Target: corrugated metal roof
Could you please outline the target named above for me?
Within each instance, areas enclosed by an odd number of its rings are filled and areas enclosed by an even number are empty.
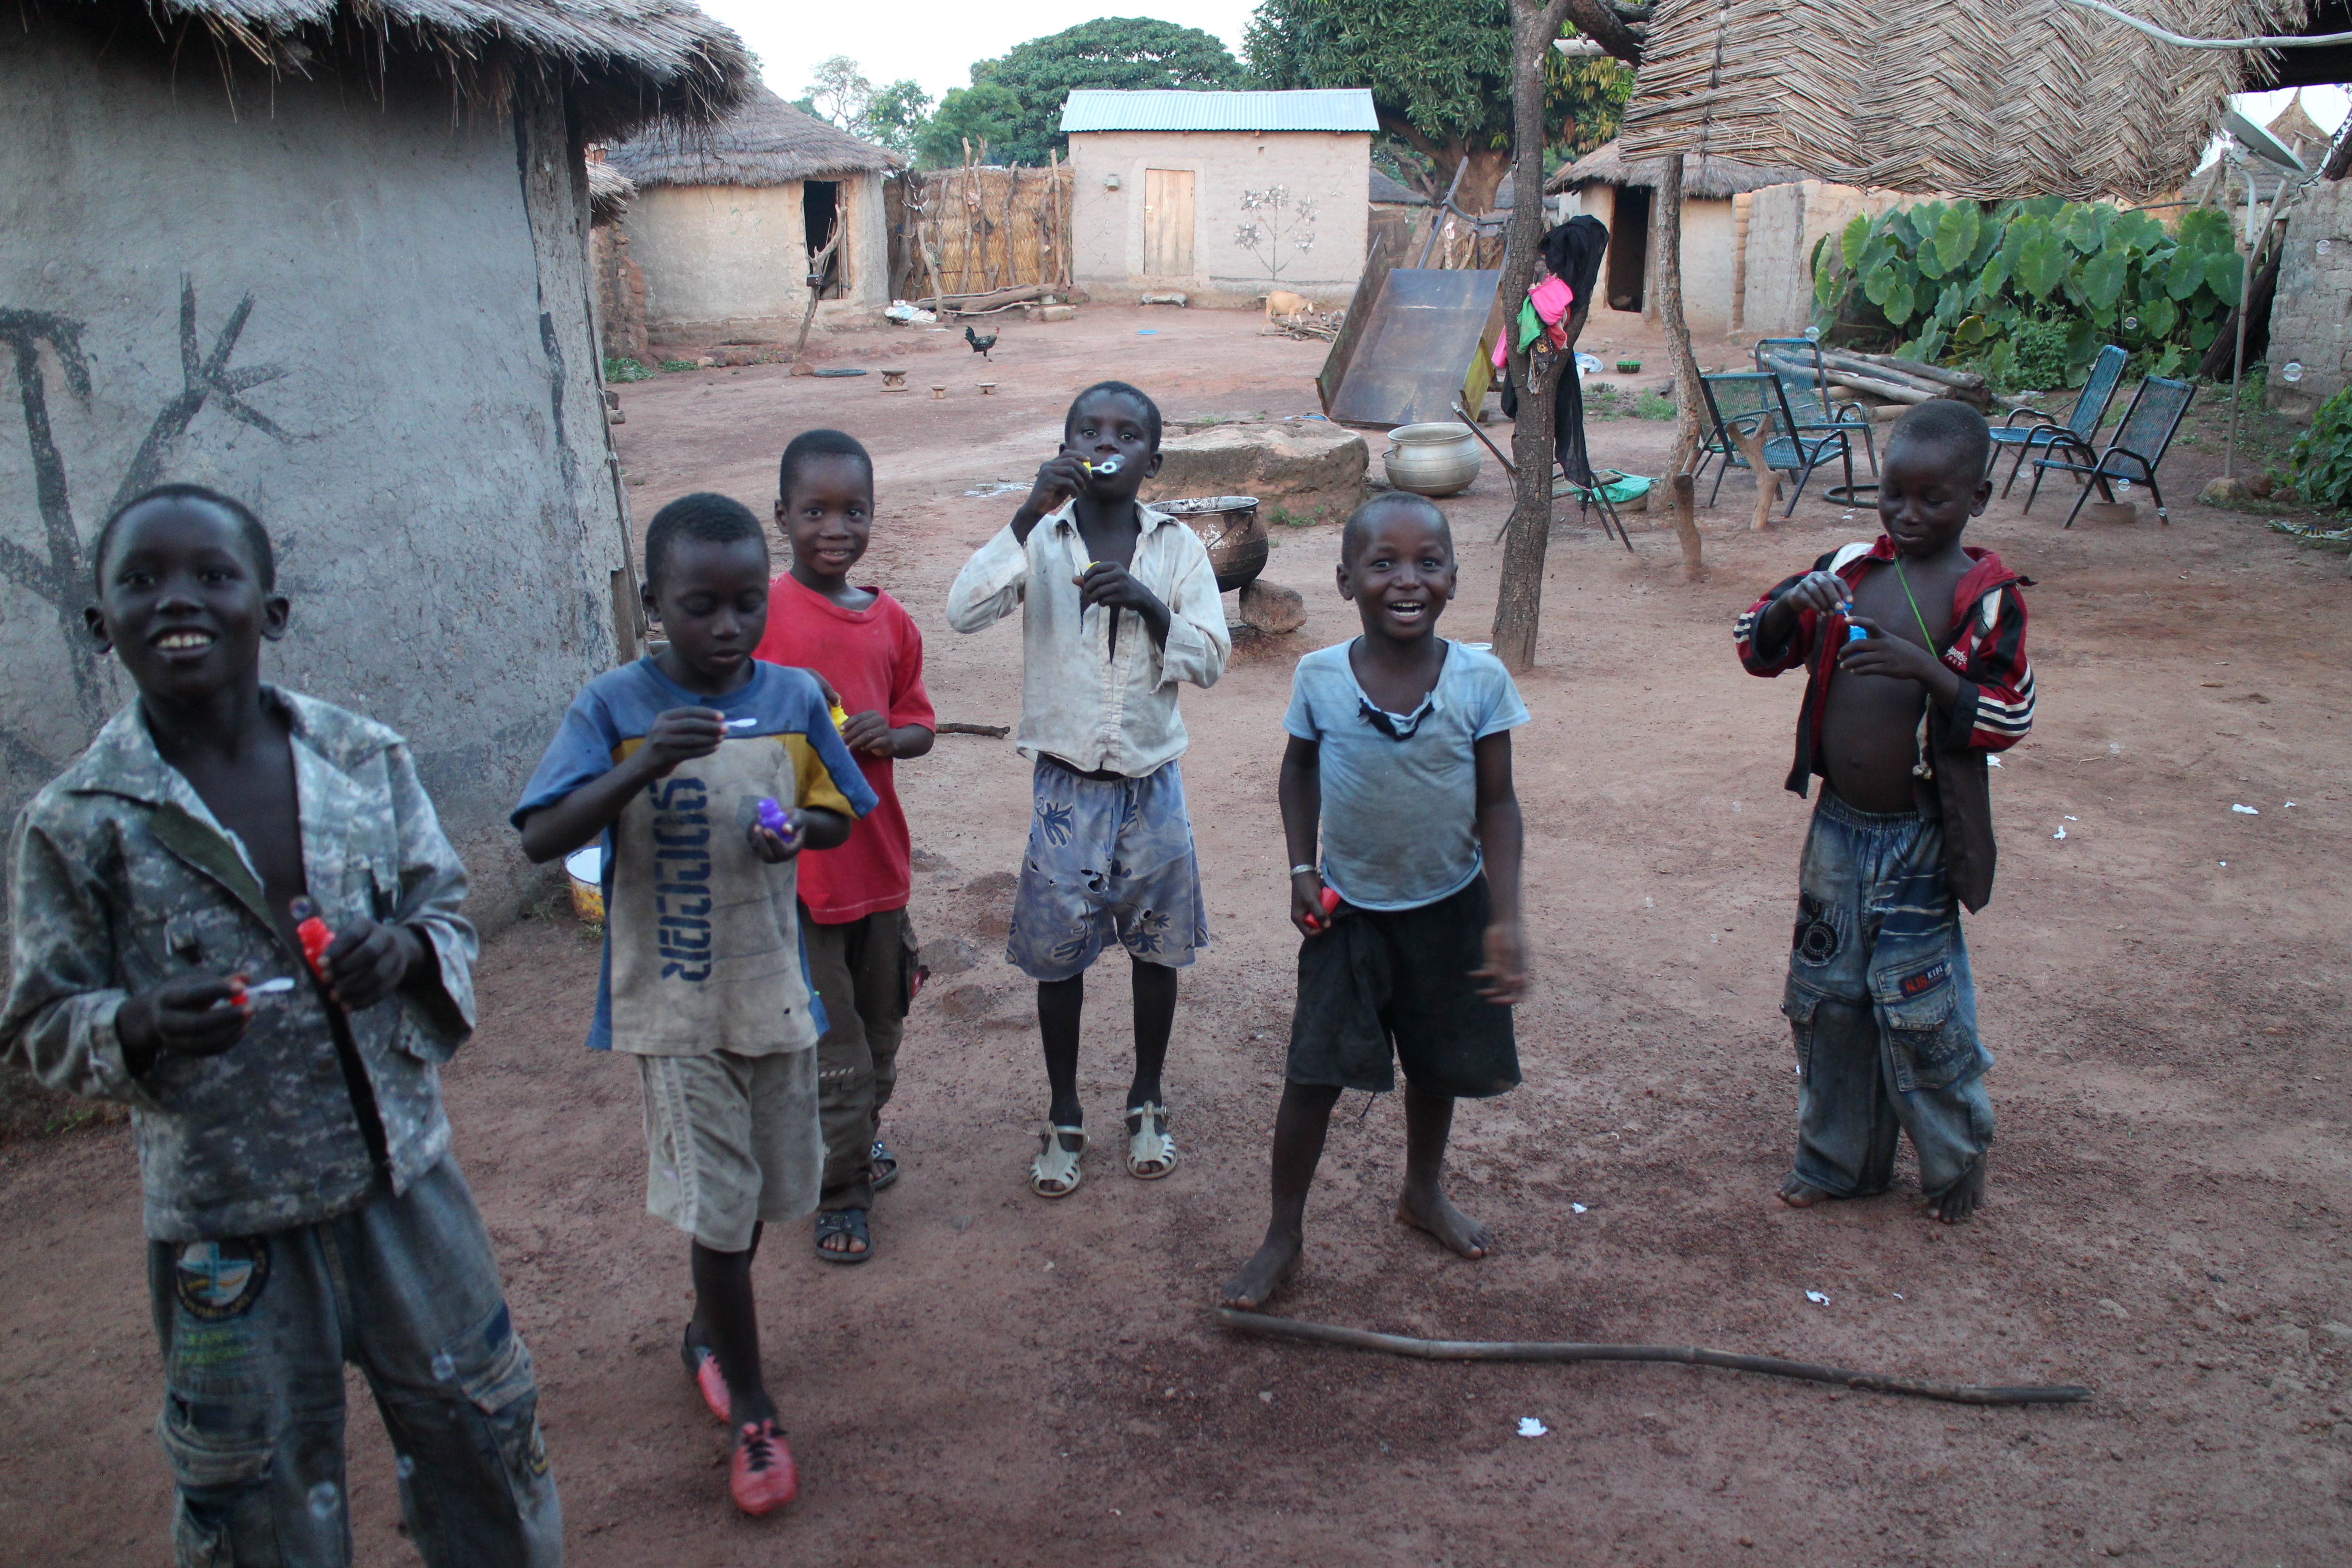
[[[1253,132],[1374,132],[1379,126],[1370,89],[1266,91],[1154,89],[1139,90],[1076,89],[1069,93],[1059,125],[1062,132],[1147,131]]]

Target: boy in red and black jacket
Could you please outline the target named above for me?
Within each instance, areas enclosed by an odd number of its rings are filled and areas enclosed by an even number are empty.
[[[1960,534],[1989,500],[1987,424],[1968,405],[1939,399],[1916,407],[1895,426],[1878,490],[1883,535],[1872,545],[1850,544],[1773,587],[1738,620],[1736,645],[1748,672],[1769,678],[1802,667],[1809,676],[1788,788],[1802,796],[1814,773],[1825,782],[1807,841],[1784,1007],[1798,1047],[1800,1128],[1793,1170],[1779,1194],[1791,1207],[1880,1193],[1889,1186],[1898,1134],[1908,1133],[1918,1155],[1927,1213],[1948,1224],[1968,1219],[1980,1202],[1994,1119],[1982,1079],[1992,1059],[1979,1040],[1974,991],[1958,912],[1979,910],[1990,898],[1995,859],[1985,761],[2031,729],[2035,700],[2020,579],[1990,551],[1962,545]]]

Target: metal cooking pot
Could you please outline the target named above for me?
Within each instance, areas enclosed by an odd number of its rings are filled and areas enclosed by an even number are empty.
[[[1257,498],[1247,496],[1223,496],[1153,501],[1150,505],[1184,521],[1202,540],[1209,553],[1220,593],[1232,592],[1252,583],[1265,568],[1270,551],[1269,538],[1260,516]]]

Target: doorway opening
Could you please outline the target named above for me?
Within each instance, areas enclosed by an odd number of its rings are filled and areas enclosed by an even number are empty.
[[[803,205],[807,253],[813,269],[816,257],[834,237],[841,223],[840,184],[836,182],[810,180],[803,182]],[[846,296],[846,237],[826,259],[818,294],[820,299],[838,299]]]
[[[1650,247],[1652,193],[1647,187],[1618,186],[1615,191],[1607,259],[1605,299],[1612,310],[1639,313],[1643,309],[1646,286],[1646,267]]]

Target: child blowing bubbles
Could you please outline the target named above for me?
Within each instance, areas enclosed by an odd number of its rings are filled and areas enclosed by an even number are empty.
[[[1087,1137],[1076,1079],[1085,973],[1114,935],[1131,956],[1136,1065],[1127,1100],[1128,1172],[1140,1180],[1165,1177],[1177,1163],[1160,1079],[1177,1000],[1176,974],[1208,941],[1179,759],[1188,742],[1176,701],[1179,682],[1213,685],[1230,656],[1230,640],[1206,547],[1178,519],[1135,502],[1139,486],[1160,468],[1160,413],[1146,395],[1126,383],[1104,382],[1082,392],[1068,410],[1060,452],[1042,465],[1032,492],[1005,528],[966,563],[950,592],[949,620],[960,632],[977,632],[1019,609],[1023,615],[1024,684],[1018,747],[1034,760],[1033,812],[1006,955],[1034,980],[1052,1100],[1029,1183],[1037,1195],[1059,1199],[1078,1187]]]
[[[602,836],[605,848],[606,956],[589,1045],[635,1054],[645,1089],[649,1212],[688,1233],[696,1308],[681,1352],[712,1413],[736,1428],[730,1492],[745,1513],[761,1514],[793,1500],[797,1475],[764,1386],[750,1268],[765,1219],[798,1219],[814,1208],[823,1165],[814,1049],[824,1018],[802,963],[793,860],[801,848],[839,846],[876,799],[835,731],[815,679],[753,658],[767,620],[769,560],[763,532],[748,510],[723,496],[697,493],[664,506],[646,531],[645,602],[669,640],[662,652],[597,678],[576,699],[513,815],[528,856],[542,864]],[[784,807],[781,833],[761,821],[768,800]]]
[[[1454,590],[1456,571],[1448,525],[1440,509],[1420,497],[1391,495],[1368,501],[1347,522],[1337,584],[1357,605],[1364,633],[1349,643],[1307,654],[1297,667],[1279,790],[1291,867],[1291,919],[1303,933],[1292,1040],[1272,1152],[1273,1211],[1263,1245],[1222,1290],[1226,1304],[1253,1310],[1269,1299],[1300,1262],[1304,1207],[1333,1108],[1343,1088],[1380,1093],[1392,1089],[1391,1047],[1406,1076],[1407,1166],[1397,1215],[1465,1258],[1482,1258],[1493,1246],[1487,1227],[1454,1208],[1439,1182],[1455,1098],[1497,1096],[1520,1081],[1510,1011],[1527,986],[1519,918],[1521,824],[1511,777],[1509,731],[1529,719],[1507,673],[1493,656],[1434,636],[1436,621]],[[1345,900],[1327,914],[1325,889]]]
[[[879,1137],[878,1119],[895,1087],[897,1057],[918,967],[907,908],[910,894],[910,839],[894,785],[894,761],[925,755],[933,746],[934,712],[922,683],[922,637],[903,607],[881,589],[854,586],[848,577],[866,551],[873,523],[874,466],[863,445],[840,431],[820,429],[796,436],[782,455],[775,516],[791,549],[792,567],[772,584],[771,612],[758,656],[768,662],[815,669],[838,690],[847,713],[841,732],[879,802],[842,847],[803,857],[798,871],[801,928],[828,1026],[816,1048],[827,1161],[814,1245],[824,1261],[856,1265],[873,1255],[869,1216],[875,1193],[897,1178],[898,1163]]]
[[[400,736],[366,718],[259,680],[260,652],[289,626],[267,531],[243,504],[196,486],[167,485],[131,501],[103,526],[94,550],[99,603],[87,616],[100,648],[117,654],[140,693],[20,815],[12,838],[12,980],[0,1033],[6,1055],[51,1088],[128,1101],[135,1113],[154,1318],[167,1397],[157,1432],[176,1469],[180,1562],[333,1563],[351,1560],[343,1483],[343,1364],[364,1372],[403,1466],[400,1500],[410,1535],[426,1561],[554,1564],[562,1559],[562,1520],[538,1427],[531,1361],[511,1327],[489,1241],[450,1146],[436,1075],[471,1032],[476,934],[460,912],[467,879]],[[336,933],[314,982],[290,913],[306,898]]]
[[[1917,1152],[1927,1212],[1948,1224],[1968,1219],[1981,1200],[1994,1120],[1982,1079],[1991,1061],[1978,1037],[1976,999],[1957,906],[1977,910],[1989,900],[1995,860],[1985,760],[2028,732],[2035,702],[2020,580],[1990,552],[1960,543],[1967,523],[1987,504],[1989,437],[1982,416],[1957,401],[1921,404],[1896,424],[1889,443],[1877,502],[1885,534],[1873,545],[1850,544],[1775,586],[1740,618],[1735,635],[1744,666],[1760,677],[1809,668],[1789,788],[1801,796],[1816,773],[1826,784],[1807,839],[1783,1010],[1793,1026],[1800,1075],[1797,1155],[1779,1196],[1791,1207],[1885,1192],[1891,1182],[1898,1136],[1907,1131]]]

